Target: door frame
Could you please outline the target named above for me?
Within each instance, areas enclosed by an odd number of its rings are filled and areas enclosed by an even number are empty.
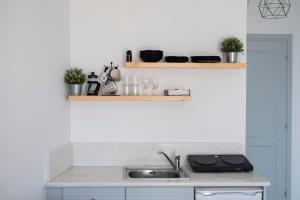
[[[258,34],[250,33],[252,34],[247,34],[247,43],[249,40],[256,41],[282,41],[282,40],[286,41],[288,46],[287,48],[288,52],[287,51],[288,58],[287,56],[288,78],[287,76],[288,80],[287,87],[288,85],[287,114],[287,141],[286,148],[287,156],[286,154],[287,159],[286,168],[287,170],[286,175],[287,181],[286,185],[287,193],[286,199],[291,200],[291,166],[292,134],[292,90],[293,86],[292,75],[292,44],[293,38],[292,34]]]

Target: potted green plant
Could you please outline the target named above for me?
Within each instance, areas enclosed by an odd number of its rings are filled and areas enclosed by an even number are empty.
[[[244,51],[244,47],[243,43],[240,38],[234,37],[227,37],[229,38],[225,38],[221,43],[221,50],[224,54],[225,61],[229,63],[237,63],[238,59],[238,53],[240,53]]]
[[[80,96],[81,94],[82,86],[86,79],[86,76],[82,69],[76,68],[69,68],[71,69],[67,69],[64,78],[65,82],[69,85],[69,95],[74,96]]]

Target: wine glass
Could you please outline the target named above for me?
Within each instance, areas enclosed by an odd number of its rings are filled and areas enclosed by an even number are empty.
[[[149,78],[143,78],[142,80],[143,90],[143,94],[146,95],[150,95],[149,92],[149,90],[151,86],[151,79]]]
[[[155,77],[151,78],[152,82],[151,80],[152,85],[152,89],[153,89],[152,93],[155,95],[158,95],[157,90],[159,87],[159,78]]]

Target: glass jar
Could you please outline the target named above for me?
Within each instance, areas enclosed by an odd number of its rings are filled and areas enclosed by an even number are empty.
[[[123,79],[123,95],[126,96],[138,96],[139,94],[139,81],[138,77],[134,76],[125,76]]]

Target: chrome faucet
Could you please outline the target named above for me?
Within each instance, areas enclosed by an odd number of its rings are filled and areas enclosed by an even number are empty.
[[[167,159],[174,169],[175,170],[176,170],[179,174],[181,170],[180,161],[180,155],[177,155],[175,158],[175,163],[171,160],[167,154],[161,151],[158,151],[158,154],[161,155],[162,155]]]

